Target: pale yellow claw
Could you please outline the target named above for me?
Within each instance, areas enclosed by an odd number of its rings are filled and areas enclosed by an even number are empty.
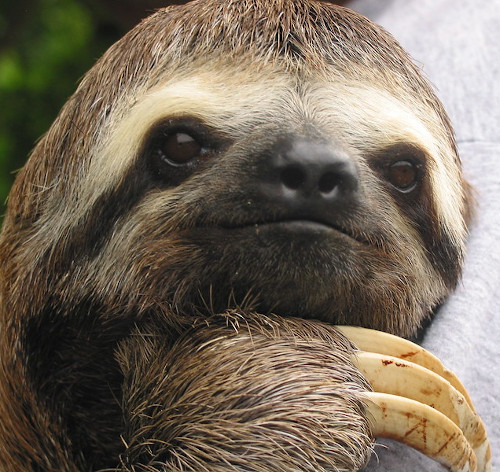
[[[473,407],[472,402],[468,393],[465,388],[455,374],[446,368],[438,358],[418,345],[402,338],[387,333],[365,328],[346,326],[339,326],[338,329],[357,346],[358,349],[381,354],[385,354],[415,363],[432,371],[447,380],[462,394],[469,404]]]
[[[372,423],[373,436],[391,438],[411,446],[444,465],[452,471],[471,472],[487,472],[492,470],[491,461],[491,451],[485,428],[480,418],[475,411],[467,391],[454,374],[445,368],[437,358],[418,345],[389,334],[357,327],[338,327],[341,332],[353,342],[360,351],[356,351],[354,361],[374,389],[374,393],[367,393],[367,410]]]
[[[446,466],[452,471],[461,472],[478,472],[476,456],[460,429],[454,423],[441,413],[431,407],[409,399],[388,394],[373,392],[368,394],[367,409],[372,422],[372,431],[374,436],[391,438],[404,443],[416,449]]]

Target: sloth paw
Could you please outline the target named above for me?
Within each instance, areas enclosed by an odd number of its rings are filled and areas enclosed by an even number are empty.
[[[492,470],[490,446],[483,423],[474,408],[467,392],[456,376],[444,367],[438,359],[420,346],[408,341],[389,334],[358,327],[339,327],[337,328],[361,350],[355,352],[354,363],[372,386],[374,391],[366,394],[367,416],[370,418],[373,436],[394,439],[416,449],[447,467],[452,471],[469,472],[486,472]]]

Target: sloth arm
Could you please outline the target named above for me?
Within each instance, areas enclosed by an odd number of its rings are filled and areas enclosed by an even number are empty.
[[[362,469],[369,459],[373,446],[373,436],[391,437],[417,449],[454,471],[491,471],[491,453],[484,426],[475,411],[463,386],[435,357],[412,343],[388,334],[360,328],[336,327],[313,321],[256,315],[241,316],[234,313],[214,317],[199,323],[182,335],[173,346],[168,341],[168,328],[159,323],[144,325],[122,344],[117,353],[124,377],[122,404],[125,426],[123,441],[126,447],[121,457],[122,470],[214,471],[238,470],[261,472],[279,470],[299,470],[320,472],[329,470],[350,471]],[[363,351],[358,350],[350,340],[354,341]]]
[[[122,470],[166,470],[170,471],[199,470],[209,471],[240,470],[260,472],[274,470],[343,471],[360,469],[370,456],[372,440],[361,393],[371,389],[352,361],[353,348],[350,342],[331,326],[303,320],[272,318],[254,315],[242,317],[232,314],[215,317],[192,328],[172,346],[166,341],[164,329],[157,323],[144,326],[120,345],[118,357],[124,376],[122,405],[126,429],[123,439],[126,447],[121,459]],[[332,416],[331,411],[342,412]]]

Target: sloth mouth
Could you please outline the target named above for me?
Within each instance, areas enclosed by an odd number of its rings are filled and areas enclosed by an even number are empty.
[[[358,243],[367,244],[368,242],[364,237],[342,226],[316,219],[300,218],[285,218],[287,219],[265,220],[248,223],[231,225],[223,225],[222,227],[229,230],[238,229],[251,229],[258,233],[262,231],[281,231],[286,232],[292,235],[316,236],[334,234]]]
[[[335,231],[350,236],[343,228],[331,225],[320,221],[304,219],[289,219],[287,220],[281,220],[257,223],[252,226],[257,227],[279,228],[291,231],[303,231],[314,232],[314,233]]]

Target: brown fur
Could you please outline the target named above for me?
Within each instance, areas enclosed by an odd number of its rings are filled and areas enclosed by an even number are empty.
[[[153,470],[161,464],[169,471],[202,470],[218,471],[251,470],[257,472],[295,470],[319,471],[336,470],[358,470],[369,457],[371,438],[360,395],[370,388],[345,355],[353,350],[333,328],[301,320],[231,315],[210,319],[207,325],[198,326],[186,332],[173,348],[167,343],[158,324],[143,327],[120,346],[119,357],[124,369],[124,391],[123,400],[125,423],[124,441],[127,445],[122,464],[126,471]]]
[[[269,432],[248,433],[249,460],[243,465],[224,441],[204,451],[198,434],[191,462],[182,462],[174,434],[190,421],[187,411],[177,420],[163,417],[152,405],[174,405],[183,388],[201,398],[193,411],[197,421],[205,390],[216,383],[209,366],[226,354],[250,369],[242,374],[241,411],[248,414],[245,391],[254,381],[262,411],[274,409],[265,392],[280,387],[281,355],[274,359],[275,338],[268,333],[266,315],[287,332],[278,345],[297,362],[297,378],[307,374],[310,365],[302,363],[304,330],[318,329],[309,342],[314,353],[329,348],[336,359],[334,389],[358,392],[367,387],[348,361],[350,351],[325,323],[281,320],[289,316],[360,325],[410,336],[455,286],[460,275],[470,209],[469,187],[463,179],[450,122],[432,89],[391,36],[361,16],[340,7],[307,0],[202,0],[158,11],[113,46],[86,75],[20,173],[12,190],[0,242],[1,270],[0,468],[5,472],[24,470],[90,470],[119,467],[130,470],[161,470],[155,454],[173,470],[295,470],[282,455],[273,466],[253,463],[256,456],[273,459],[276,447],[263,441]],[[258,187],[278,146],[299,139],[322,146],[351,161],[359,182],[349,211],[328,212],[327,223],[297,231],[285,225],[292,216]],[[324,404],[292,382],[289,389],[295,397],[286,413],[312,441],[301,456],[304,438],[291,434],[293,445],[282,445],[280,433],[272,439],[307,470],[349,470],[362,464],[369,450],[362,409],[348,410],[360,415],[360,426],[353,429],[361,447],[354,452],[334,451],[329,458],[313,454],[322,440],[333,452],[337,440],[318,416],[305,426],[298,418]],[[196,131],[210,143],[210,153],[194,166],[166,172],[154,160],[155,140],[173,126]],[[416,191],[401,193],[388,184],[384,171],[396,152],[408,153],[420,161],[424,173]],[[214,315],[236,310],[249,320],[248,332],[262,340],[256,343],[243,330],[233,336],[243,349],[230,347],[228,328]],[[223,364],[217,407],[224,414],[225,397],[229,403],[235,366]],[[168,369],[186,379],[198,371],[209,376],[171,385]],[[340,419],[350,407],[332,401],[325,407]],[[269,368],[262,377],[256,375],[261,361],[269,357]],[[232,422],[227,434],[239,439],[243,433]],[[156,453],[149,441],[172,441]],[[323,367],[316,365],[318,379],[327,376]],[[148,390],[156,382],[165,389]],[[204,349],[212,338],[214,350]],[[205,329],[200,320],[212,320]]]

